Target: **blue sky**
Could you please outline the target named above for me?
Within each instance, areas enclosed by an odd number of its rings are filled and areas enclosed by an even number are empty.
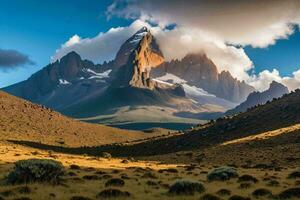
[[[131,24],[133,20],[123,19],[119,17],[113,17],[108,20],[105,14],[107,7],[112,4],[112,0],[49,0],[37,1],[39,0],[11,0],[1,2],[0,13],[0,49],[13,49],[28,55],[35,65],[26,65],[11,69],[0,70],[0,87],[2,87],[27,79],[30,75],[48,64],[51,56],[53,56],[56,50],[71,37],[76,34],[83,38],[90,37],[94,37],[100,32],[106,32],[110,27],[127,26]],[[276,40],[276,44],[263,48],[255,48],[248,46],[244,48],[246,53],[255,65],[255,74],[263,70],[276,68],[280,71],[281,75],[288,76],[300,68],[300,34],[297,29],[294,34],[285,39]]]
[[[112,26],[124,26],[129,24],[129,21],[118,18],[107,21],[106,17],[104,13],[106,9],[112,2],[99,0],[80,1],[60,0],[45,0],[41,1],[35,0],[12,0],[1,2],[0,11],[0,48],[5,49],[14,49],[28,55],[37,65],[31,66],[26,66],[0,72],[0,87],[6,86],[25,79],[35,72],[49,63],[51,57],[57,48],[72,36],[78,34],[83,37],[92,37],[103,31],[107,31]]]

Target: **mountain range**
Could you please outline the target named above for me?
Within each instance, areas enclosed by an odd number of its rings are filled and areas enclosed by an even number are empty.
[[[48,65],[24,81],[2,89],[11,94],[33,102],[38,103],[72,117],[91,122],[111,124],[111,125],[131,123],[185,123],[189,125],[197,123],[212,116],[218,116],[222,113],[237,106],[244,101],[254,98],[255,89],[243,81],[236,80],[228,71],[219,72],[216,65],[203,53],[186,55],[182,60],[165,61],[164,56],[155,38],[147,28],[143,27],[122,44],[113,61],[96,64],[88,60],[84,60],[74,51],[69,53],[60,59]],[[259,104],[268,100],[268,93],[265,98],[259,96]],[[241,110],[239,106],[235,109],[241,111],[248,107],[248,103],[244,103]]]
[[[269,89],[266,89],[268,90],[262,92],[258,92],[256,91],[249,94],[246,101],[242,103],[238,106],[233,109],[229,110],[224,114],[229,115],[231,115],[236,114],[240,112],[244,112],[248,109],[255,106],[264,104],[271,100],[275,98],[278,98],[284,95],[285,94],[289,93],[289,91],[287,87],[275,81],[273,81],[270,85]]]

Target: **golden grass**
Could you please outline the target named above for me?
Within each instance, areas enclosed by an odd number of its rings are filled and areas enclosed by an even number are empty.
[[[294,187],[295,180],[285,178],[295,169],[290,168],[280,171],[257,169],[238,168],[239,175],[247,174],[252,175],[257,178],[259,182],[251,185],[249,188],[241,189],[237,179],[233,179],[223,182],[208,182],[206,177],[208,172],[215,167],[205,163],[196,165],[195,169],[187,170],[186,165],[180,164],[162,164],[158,162],[150,161],[142,161],[130,162],[126,164],[122,163],[122,159],[106,159],[102,158],[78,155],[73,155],[44,151],[5,142],[0,142],[0,159],[0,197],[2,192],[9,191],[15,193],[8,197],[10,199],[24,197],[28,197],[35,200],[45,199],[58,199],[67,200],[74,196],[82,196],[96,199],[97,194],[106,188],[105,184],[107,180],[104,176],[96,173],[100,171],[115,178],[121,178],[125,173],[129,179],[122,179],[126,182],[124,187],[113,187],[123,191],[127,191],[132,195],[129,199],[143,199],[147,200],[154,199],[188,199],[186,200],[198,199],[205,193],[192,196],[171,196],[167,194],[168,186],[178,179],[186,179],[200,181],[206,189],[206,193],[214,194],[221,189],[226,189],[237,195],[252,197],[252,193],[255,189],[264,188],[271,190],[273,194],[277,194],[285,188]],[[75,177],[67,175],[63,177],[63,185],[59,185],[55,186],[47,184],[39,184],[35,183],[26,185],[32,190],[29,194],[20,194],[17,189],[25,185],[4,185],[4,178],[13,167],[13,163],[20,159],[41,158],[54,159],[63,163],[66,169],[66,175],[70,172],[75,173]],[[280,183],[279,187],[268,186],[268,181],[263,181],[264,177],[272,180],[276,180]],[[158,170],[167,168],[177,169],[178,173],[159,172]],[[144,173],[153,173],[157,178],[143,178]],[[69,166],[74,164],[80,166],[80,169],[76,170],[69,169]],[[95,176],[100,179],[95,180],[87,180],[84,176]],[[150,185],[146,183],[150,180],[158,185]]]
[[[295,131],[300,130],[300,124],[294,124],[296,125],[285,127],[286,128],[281,128],[273,131],[269,131],[259,134],[241,138],[233,140],[227,141],[221,144],[222,145],[227,145],[239,143],[243,143],[252,141],[257,140],[265,140],[269,139],[273,137],[279,136],[284,134],[288,134]]]
[[[101,125],[86,123],[71,119],[44,107],[20,99],[0,91],[0,140],[24,140],[44,143],[45,144],[66,146],[69,147],[90,146],[101,145],[116,142],[125,142],[131,140],[142,139],[156,135],[156,133],[148,134],[137,131],[128,131]]]

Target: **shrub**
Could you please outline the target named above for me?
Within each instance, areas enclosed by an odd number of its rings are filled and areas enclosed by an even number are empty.
[[[300,172],[298,171],[294,171],[296,172],[291,172],[293,173],[289,174],[288,178],[291,179],[295,179],[300,178]]]
[[[142,178],[157,179],[157,177],[154,173],[150,172],[146,172],[146,173],[142,175]]]
[[[21,160],[16,162],[13,171],[10,172],[8,176],[7,181],[9,184],[19,184],[23,183],[40,182],[58,183],[60,177],[63,173],[63,166],[60,162],[52,160],[44,159],[31,159],[27,160]]]
[[[217,194],[221,196],[227,196],[231,195],[231,191],[226,189],[219,189],[221,190],[217,191],[216,195]]]
[[[257,183],[258,181],[258,179],[250,175],[242,175],[242,176],[238,178],[238,182],[250,182]]]
[[[97,195],[97,197],[104,198],[122,198],[129,197],[131,196],[129,192],[125,191],[123,191],[116,189],[106,189],[104,190]]]
[[[96,175],[84,175],[82,178],[86,180],[99,180],[102,178]]]
[[[80,170],[81,169],[80,166],[73,164],[71,166],[70,164],[70,169],[75,170]]]
[[[187,180],[178,180],[170,186],[169,190],[169,194],[182,195],[194,195],[195,192],[201,193],[205,191],[205,189],[203,185],[200,182]]]
[[[109,180],[105,183],[106,188],[107,187],[112,186],[116,186],[120,187],[125,185],[125,181],[121,179],[117,178],[114,178]]]
[[[276,180],[270,180],[266,185],[268,186],[275,187],[280,185],[280,183]]]
[[[210,172],[207,176],[208,180],[211,181],[224,181],[232,179],[230,178],[234,178],[238,177],[238,174],[236,169],[232,167],[219,167]]]
[[[155,183],[157,182],[151,181],[150,180],[146,182],[147,185],[152,186],[157,186],[159,184]]]
[[[263,197],[272,196],[272,192],[266,189],[262,188],[261,189],[257,189],[251,194],[255,197],[258,198]]]
[[[110,159],[108,158],[112,158],[112,155],[110,153],[106,152],[102,152],[101,154],[100,152],[100,157]]]
[[[170,168],[166,169],[162,169],[157,171],[160,173],[165,173],[163,172],[172,173],[178,173],[178,170],[173,168]]]
[[[252,186],[251,183],[241,183],[239,187],[241,189],[247,189],[251,187]]]
[[[220,200],[222,199],[217,196],[210,194],[206,194],[204,195],[199,199],[202,200]]]
[[[296,187],[298,188],[291,188],[286,190],[282,192],[278,195],[280,199],[285,199],[296,198],[300,198],[300,187]]]

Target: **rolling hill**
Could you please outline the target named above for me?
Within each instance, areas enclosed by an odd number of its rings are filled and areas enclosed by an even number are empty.
[[[86,123],[66,117],[48,108],[19,99],[4,92],[0,91],[0,140],[23,140],[55,145],[70,146],[98,145],[116,142],[124,142],[130,140],[141,139],[152,135],[140,132],[120,130],[120,129],[99,125]]]
[[[133,142],[130,144],[109,145],[82,149],[60,149],[61,151],[74,152],[86,152],[92,154],[96,151],[107,151],[117,156],[149,156],[167,154],[182,151],[196,150],[197,151],[217,146],[226,142],[249,137],[274,131],[278,131],[281,133],[285,133],[284,129],[289,130],[289,126],[294,131],[287,131],[291,133],[299,133],[300,114],[300,90],[297,90],[289,94],[285,94],[282,98],[276,99],[264,105],[257,106],[250,109],[246,112],[230,117],[220,118],[209,123],[192,128],[184,133],[179,133],[174,136],[170,136],[146,140],[142,142]],[[292,135],[289,140],[285,139],[283,143],[288,144],[294,140]]]

